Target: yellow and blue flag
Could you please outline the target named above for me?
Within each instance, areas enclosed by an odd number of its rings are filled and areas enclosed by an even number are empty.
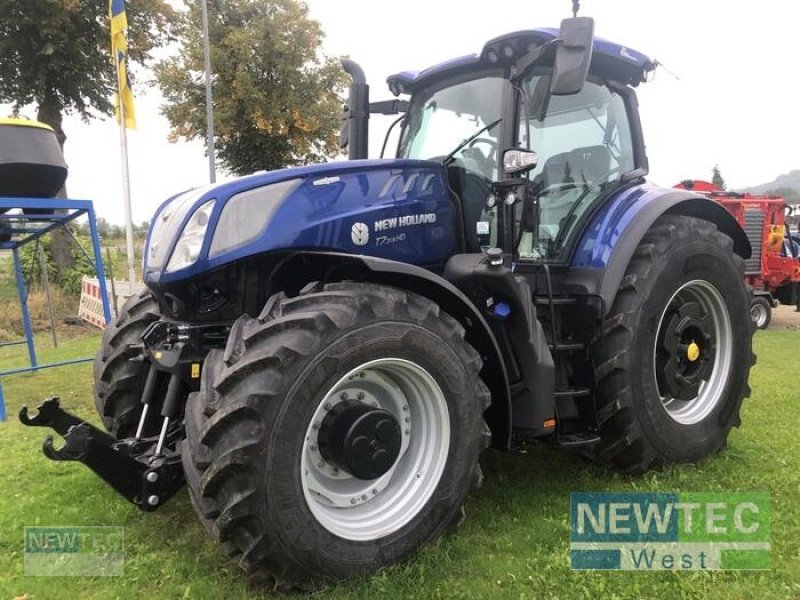
[[[125,127],[129,129],[136,129],[136,124],[134,104],[128,69],[127,20],[124,0],[110,0],[111,38],[113,54],[118,77],[118,95],[115,107],[117,119],[119,122],[119,103],[121,100],[125,119]]]

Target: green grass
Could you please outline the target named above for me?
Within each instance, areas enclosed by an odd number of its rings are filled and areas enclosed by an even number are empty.
[[[489,451],[484,455],[486,483],[468,502],[466,524],[455,534],[424,549],[408,563],[382,571],[374,577],[341,583],[313,595],[320,598],[424,597],[429,598],[718,598],[723,599],[800,598],[800,444],[797,427],[800,417],[797,353],[800,341],[799,331],[765,331],[755,336],[759,360],[750,377],[754,396],[743,406],[743,427],[731,434],[728,450],[699,465],[675,467],[636,478],[622,476],[590,464],[571,453],[535,446],[524,456]],[[0,425],[0,600],[27,594],[28,598],[252,598],[271,597],[271,591],[249,586],[235,564],[226,559],[198,524],[184,491],[157,513],[143,514],[115,495],[104,483],[80,465],[49,462],[39,452],[44,430],[23,428],[14,417],[22,404],[34,405],[48,395],[60,394],[65,407],[93,421],[91,366],[87,364],[9,378],[4,383],[10,421]],[[772,497],[772,570],[759,572],[686,572],[682,573],[572,572],[568,566],[570,491],[624,491],[726,492],[745,491],[769,492]],[[121,525],[125,527],[125,576],[110,578],[35,578],[22,575],[23,527],[27,525]],[[66,343],[57,350],[42,348],[41,361],[90,355],[98,345],[97,334]],[[0,369],[25,365],[23,347],[0,350]]]

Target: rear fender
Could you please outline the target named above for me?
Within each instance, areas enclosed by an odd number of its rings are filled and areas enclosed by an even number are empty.
[[[677,214],[703,219],[714,223],[718,229],[733,239],[733,252],[746,259],[751,255],[751,246],[743,230],[732,215],[718,203],[701,196],[683,190],[665,189],[644,185],[628,189],[613,197],[593,215],[583,234],[572,261],[565,284],[582,293],[599,295],[602,299],[604,316],[608,314],[629,264],[637,247],[658,218],[666,214]]]

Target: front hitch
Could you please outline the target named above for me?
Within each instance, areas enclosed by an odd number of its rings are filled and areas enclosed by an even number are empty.
[[[26,426],[49,427],[64,437],[65,443],[60,449],[53,445],[53,436],[48,435],[43,444],[43,452],[50,460],[82,462],[124,497],[144,511],[150,512],[157,509],[176,493],[184,484],[180,453],[176,448],[177,442],[183,438],[183,427],[177,427],[166,434],[159,445],[159,437],[136,439],[132,438],[119,440],[77,417],[62,409],[58,398],[50,398],[40,405],[36,415],[29,415],[27,407],[23,406],[19,415],[20,421]]]

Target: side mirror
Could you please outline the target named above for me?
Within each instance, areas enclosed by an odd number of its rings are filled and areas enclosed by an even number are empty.
[[[585,82],[591,61],[594,36],[594,20],[589,17],[575,17],[562,20],[560,33],[561,42],[556,49],[553,73],[550,92],[554,95],[572,95],[581,91]]]
[[[507,174],[521,174],[530,170],[536,167],[538,163],[538,156],[536,152],[525,149],[513,148],[505,151],[503,155],[503,163],[504,169]]]

